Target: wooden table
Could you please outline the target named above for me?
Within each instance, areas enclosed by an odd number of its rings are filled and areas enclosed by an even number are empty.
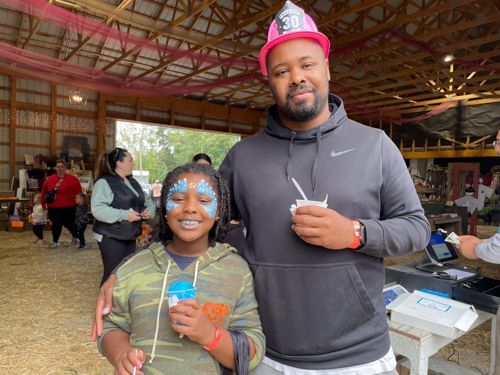
[[[462,235],[462,221],[461,217],[430,217],[428,219],[432,230],[437,230],[438,228],[442,228],[448,232],[454,232],[458,235]]]
[[[411,375],[428,375],[428,365],[429,357],[435,354],[442,348],[455,340],[451,338],[446,337],[402,324],[389,321],[391,343],[394,353],[404,355],[410,362],[411,367],[410,372]],[[490,319],[492,320],[491,329],[491,342],[492,342],[490,354],[490,374],[493,374],[493,369],[491,364],[491,360],[494,356],[496,321],[495,315],[477,309],[478,317],[471,327],[468,332]],[[463,336],[466,332],[464,332],[457,337]]]

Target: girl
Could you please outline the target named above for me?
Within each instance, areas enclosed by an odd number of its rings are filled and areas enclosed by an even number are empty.
[[[33,233],[37,236],[37,240],[33,242],[36,244],[43,244],[43,233],[44,227],[47,221],[47,214],[46,209],[44,209],[41,203],[41,193],[36,193],[33,198],[34,202],[32,211],[31,218]]]
[[[85,241],[85,231],[86,227],[89,222],[88,209],[86,197],[85,193],[80,193],[76,195],[75,200],[77,206],[75,214],[75,221],[77,237],[79,241],[78,249],[85,249],[86,246]]]
[[[116,148],[109,153],[104,154],[100,161],[97,176],[97,180],[93,188],[91,203],[91,210],[95,220],[93,230],[100,250],[103,263],[103,276],[101,280],[101,286],[116,266],[120,263],[122,259],[132,254],[136,249],[136,239],[140,236],[142,228],[141,220],[149,219],[155,212],[154,205],[149,195],[145,195],[139,183],[132,177],[133,165],[133,157],[126,149]]]
[[[229,223],[229,195],[226,185],[218,172],[206,165],[188,164],[175,169],[168,174],[163,184],[161,202],[160,237],[164,242],[154,244],[125,261],[116,272],[116,283],[113,289],[113,311],[105,318],[103,335],[99,339],[100,349],[114,367],[117,374],[148,374],[157,373],[178,374],[187,373],[195,375],[220,374],[220,365],[233,370],[236,366],[241,375],[253,368],[261,361],[264,353],[265,343],[254,293],[252,275],[246,262],[236,254],[236,250],[228,245],[214,242],[223,235]],[[196,292],[196,298],[186,299],[168,309],[166,302],[167,290],[172,290],[178,282],[188,283]]]

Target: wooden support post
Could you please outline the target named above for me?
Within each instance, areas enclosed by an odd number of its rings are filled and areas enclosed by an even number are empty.
[[[96,156],[99,157],[104,154],[106,146],[105,138],[106,118],[106,100],[103,94],[99,93],[98,98],[98,111],[97,115],[96,136]]]
[[[10,110],[10,124],[9,122],[10,130],[10,144],[9,149],[10,153],[9,168],[9,184],[16,172],[15,168],[16,164],[16,139],[17,117],[16,99],[17,95],[17,80],[15,76],[11,76]]]
[[[56,157],[57,145],[57,114],[56,110],[57,92],[57,84],[51,84],[51,90],[50,113],[50,152],[49,150],[51,156]]]

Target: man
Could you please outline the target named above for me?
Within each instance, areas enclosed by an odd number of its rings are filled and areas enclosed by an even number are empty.
[[[496,264],[500,264],[500,226],[499,226],[495,235],[486,240],[482,240],[477,237],[470,235],[459,236],[460,241],[456,246],[459,251],[465,258],[473,260],[479,259]],[[500,374],[500,309],[498,309],[496,317],[496,334],[495,343],[491,343],[495,348],[495,357],[493,367],[495,369],[494,374]],[[496,136],[496,141],[493,142],[493,146],[499,156],[500,154],[500,129]]]
[[[328,62],[329,40],[318,31],[312,19],[299,8],[287,1],[269,28],[268,40],[258,56],[263,74],[269,76],[269,85],[276,104],[269,109],[265,130],[238,143],[229,152],[221,167],[221,172],[230,185],[235,218],[243,220],[247,227],[247,239],[242,253],[254,272],[256,294],[267,343],[266,359],[254,374],[395,374],[395,359],[390,346],[386,314],[382,296],[384,281],[383,257],[403,254],[425,248],[430,236],[430,229],[404,161],[393,142],[380,130],[367,127],[348,119],[341,98],[328,93],[330,76]],[[291,218],[289,208],[300,196],[291,178],[296,180],[308,199],[319,201],[327,200],[328,208],[310,205],[297,208]]]
[[[265,361],[253,372],[257,375],[278,374],[310,375],[353,374],[395,374],[396,361],[390,346],[386,314],[382,296],[384,281],[383,256],[399,255],[425,248],[430,236],[430,229],[403,159],[392,141],[380,130],[367,127],[348,119],[341,98],[328,93],[330,76],[328,64],[329,40],[318,31],[312,19],[299,8],[287,1],[271,25],[267,41],[258,56],[263,75],[269,75],[269,86],[276,103],[268,110],[266,130],[241,141],[231,149],[221,166],[221,172],[230,186],[235,219],[242,219],[247,228],[246,242],[240,252],[249,263],[254,274],[256,295],[267,343]],[[327,202],[329,208],[309,205],[296,208],[292,217],[290,207],[301,198],[292,178],[296,181],[308,199]],[[97,314],[98,322],[105,299],[99,298]]]

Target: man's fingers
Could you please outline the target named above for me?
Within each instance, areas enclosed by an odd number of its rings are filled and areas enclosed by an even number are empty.
[[[320,217],[308,215],[294,215],[291,221],[295,224],[306,227],[312,227],[316,228],[321,226],[322,222],[322,218]]]
[[[301,206],[296,208],[296,214],[304,215],[321,216],[325,214],[328,209],[324,207],[312,205],[304,205],[306,206]]]
[[[293,225],[292,228],[295,232],[295,233],[301,237],[319,237],[321,236],[323,231],[319,228],[307,227],[308,226]]]

